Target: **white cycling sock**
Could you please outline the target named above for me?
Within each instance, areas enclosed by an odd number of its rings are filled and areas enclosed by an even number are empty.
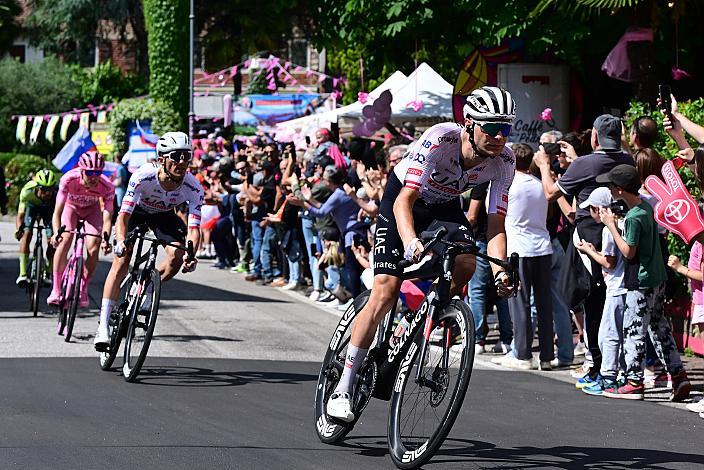
[[[354,379],[366,356],[369,349],[358,348],[350,343],[347,351],[343,373],[341,378],[335,389],[336,394],[345,392],[351,395],[354,383]]]
[[[102,300],[100,315],[100,325],[99,323],[100,328],[107,329],[108,327],[109,316],[111,312],[112,308],[115,303],[114,299],[104,298]]]

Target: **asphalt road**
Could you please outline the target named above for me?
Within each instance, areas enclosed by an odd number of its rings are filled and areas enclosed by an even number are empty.
[[[66,343],[54,333],[54,316],[29,317],[23,293],[13,287],[17,266],[10,224],[0,223],[0,377],[0,468],[120,468],[362,469],[393,468],[386,449],[387,403],[374,400],[355,429],[339,447],[321,444],[315,435],[312,407],[320,358],[338,317],[276,289],[249,285],[239,276],[202,267],[194,274],[179,277],[165,285],[155,341],[138,382],[126,384],[117,370],[101,372],[91,346],[100,295],[98,282],[91,291],[93,309],[78,318],[76,342]],[[499,370],[477,363],[465,403],[449,440],[426,468],[439,469],[496,468],[704,468],[703,420],[694,414],[654,403],[654,398],[642,403],[587,397],[553,375]],[[108,266],[106,259],[95,279],[100,282]],[[695,380],[701,385],[701,371],[694,371]]]

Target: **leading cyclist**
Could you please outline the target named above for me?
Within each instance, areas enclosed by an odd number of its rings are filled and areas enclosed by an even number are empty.
[[[351,400],[355,376],[361,365],[375,336],[378,325],[397,300],[402,280],[398,264],[403,258],[418,263],[423,247],[416,234],[440,224],[448,228],[447,238],[459,241],[473,241],[472,231],[460,204],[460,195],[469,188],[491,180],[488,213],[488,255],[506,260],[506,237],[504,225],[508,200],[508,191],[513,179],[515,164],[513,153],[506,145],[515,115],[515,103],[508,91],[495,87],[481,87],[470,94],[463,109],[464,124],[441,123],[429,128],[409,150],[390,176],[380,206],[374,244],[374,282],[369,300],[359,313],[353,327],[342,376],[327,404],[327,415],[349,422],[354,419]],[[476,259],[471,255],[457,256],[450,295],[458,295],[474,273]],[[508,275],[501,268],[493,266],[496,287],[500,296],[510,296],[513,291]]]
[[[21,190],[17,212],[16,225],[16,237],[20,243],[19,252],[19,275],[15,283],[21,288],[26,287],[28,281],[27,274],[27,265],[32,234],[32,227],[37,218],[41,216],[44,226],[47,239],[46,269],[43,278],[43,282],[49,282],[54,251],[52,245],[52,218],[56,197],[56,185],[59,178],[50,170],[45,169],[37,172],[33,179],[26,183]]]
[[[147,225],[160,240],[185,244],[187,238],[197,248],[200,242],[201,209],[204,195],[200,182],[189,172],[189,165],[192,159],[192,143],[184,132],[166,132],[157,143],[157,162],[144,164],[132,175],[116,221],[114,259],[104,286],[99,324],[94,343],[96,351],[105,351],[109,343],[108,320],[113,306],[118,301],[120,285],[127,274],[132,246],[125,246],[125,239],[129,231],[141,225]],[[173,278],[183,264],[183,273],[195,270],[197,260],[188,258],[183,251],[180,256],[175,248],[166,246],[166,258],[159,267],[162,281]],[[184,203],[188,205],[188,227],[174,210]],[[142,305],[141,309],[147,309],[151,306]]]
[[[79,220],[84,220],[85,233],[102,236],[103,240],[102,245],[105,254],[110,250],[106,235],[110,233],[114,200],[114,186],[108,177],[102,174],[105,164],[104,157],[96,151],[89,151],[79,157],[78,167],[70,170],[61,177],[52,222],[53,228],[57,235],[51,240],[56,249],[53,266],[53,282],[52,291],[47,300],[48,305],[56,305],[60,302],[61,292],[61,279],[67,263],[67,256],[71,248],[73,234],[69,232],[59,235],[58,230],[62,226],[68,231],[76,229]],[[88,286],[96,269],[101,245],[100,238],[86,237],[85,242],[87,253],[79,302],[79,307],[87,307],[89,303],[88,294]]]

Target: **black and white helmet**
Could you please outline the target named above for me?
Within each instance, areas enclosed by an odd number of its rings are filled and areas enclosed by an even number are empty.
[[[516,118],[516,108],[514,100],[509,92],[499,87],[493,87],[485,86],[472,91],[467,97],[466,103],[463,109],[464,116],[470,118],[476,122],[503,122],[510,123]]]
[[[183,150],[192,151],[192,145],[189,136],[182,132],[178,131],[176,132],[168,132],[161,136],[157,142],[156,149],[159,155],[166,154],[176,150]]]

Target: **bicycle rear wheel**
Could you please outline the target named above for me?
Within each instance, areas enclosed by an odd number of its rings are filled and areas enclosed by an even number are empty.
[[[341,377],[344,366],[347,348],[351,335],[351,326],[355,317],[368,301],[371,291],[365,291],[355,298],[354,302],[348,308],[342,316],[330,341],[320,371],[316,390],[315,403],[315,419],[317,435],[322,442],[330,444],[343,439],[353,428],[369,398],[356,393],[353,409],[355,416],[355,420],[349,423],[327,417],[326,411],[327,403]],[[365,403],[360,402],[360,399],[365,400]],[[367,392],[371,395],[371,389]]]
[[[420,350],[423,328],[418,331],[410,348],[401,364],[395,383],[391,401],[388,430],[388,441],[391,458],[396,466],[403,469],[417,468],[427,462],[435,453],[451,430],[462,404],[472,371],[474,352],[474,324],[471,310],[464,302],[453,300],[439,315],[439,324],[442,328],[444,340],[438,345],[428,345],[426,358],[421,365]],[[420,381],[415,380],[420,367]]]
[[[42,284],[42,266],[44,263],[44,247],[38,242],[34,252],[34,260],[32,260],[32,283],[30,287],[29,300],[35,318],[39,312],[39,294]]]
[[[126,381],[131,382],[136,378],[145,360],[155,327],[159,306],[161,282],[160,274],[156,269],[152,269],[148,276],[141,276],[139,294],[134,300],[131,309],[131,313],[128,321],[124,354],[123,375]],[[146,296],[149,285],[153,286],[151,297],[151,305],[149,310],[140,310]]]
[[[73,259],[73,268],[70,272],[69,280],[72,286],[69,299],[68,300],[68,306],[64,341],[69,342],[71,337],[75,322],[78,307],[80,300],[81,285],[83,276],[83,256]]]
[[[109,318],[110,342],[107,350],[99,352],[99,361],[101,369],[106,371],[110,369],[117,355],[122,339],[125,335],[126,325],[129,319],[126,312],[131,308],[129,292],[135,282],[130,275],[126,280],[121,287],[119,301],[113,308]]]

